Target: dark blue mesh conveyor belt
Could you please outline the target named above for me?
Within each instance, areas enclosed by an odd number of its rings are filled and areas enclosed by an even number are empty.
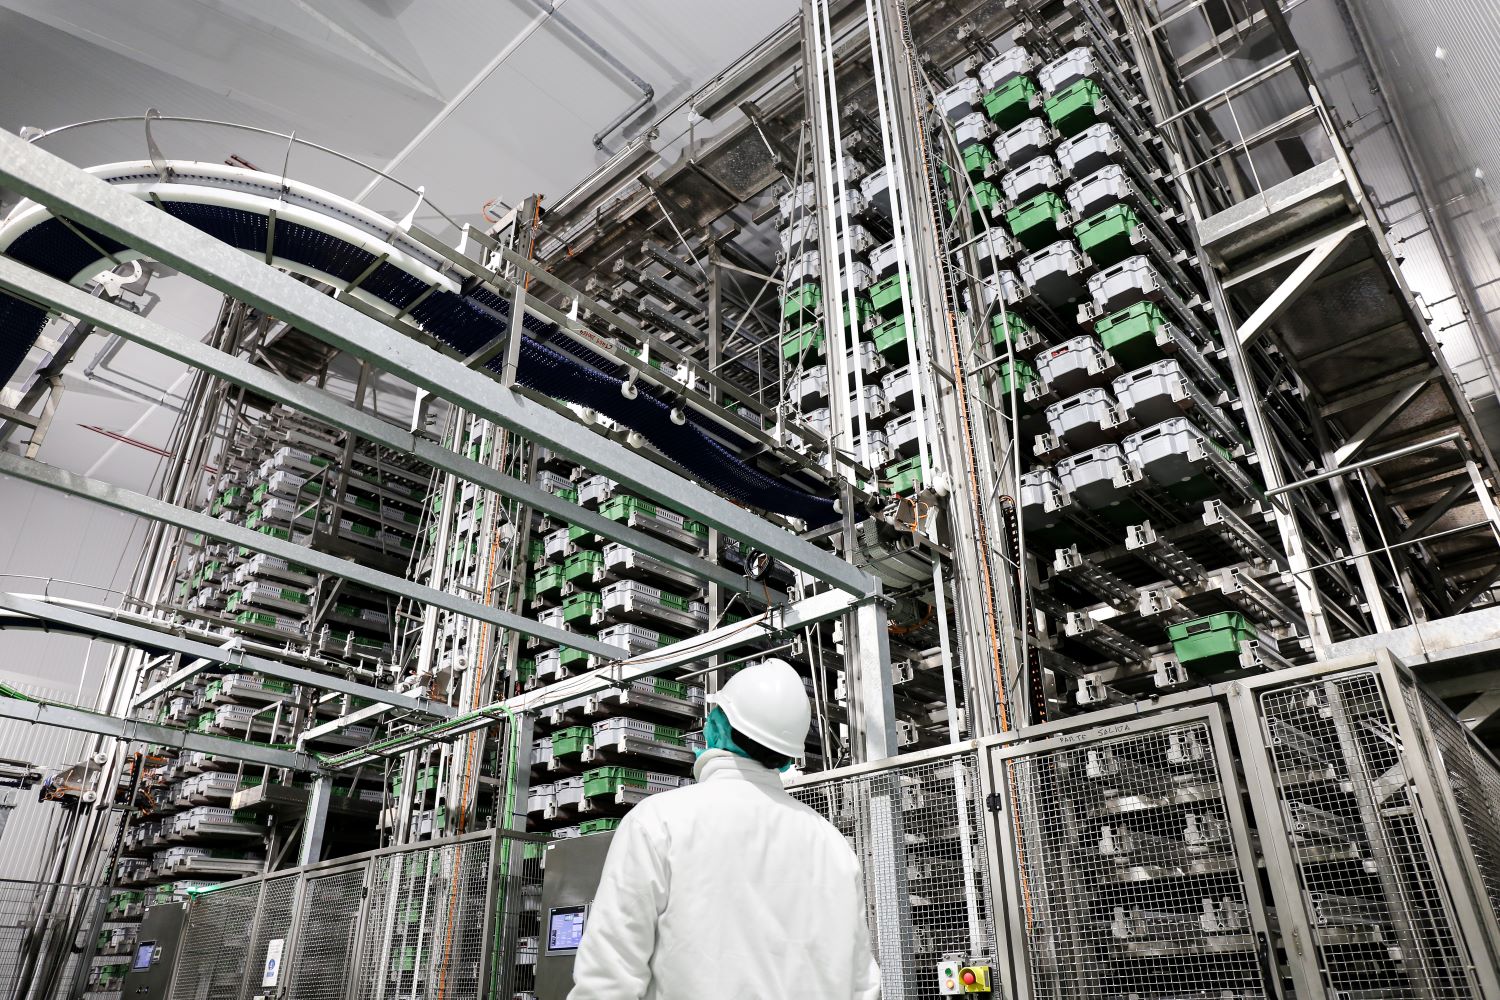
[[[619,391],[625,368],[561,336],[554,345],[541,343],[557,331],[552,324],[527,314],[516,380],[519,384],[553,398],[591,408],[638,433],[678,465],[715,490],[745,504],[801,519],[816,527],[837,520],[832,501],[780,481],[749,465],[707,431],[703,418],[689,410],[689,423],[680,426],[670,419],[671,405],[646,385],[632,400]],[[463,354],[471,353],[503,334],[508,326],[509,301],[487,290],[478,288],[464,295],[438,290],[408,311],[426,332]],[[280,219],[276,227],[276,255],[349,283],[376,260],[369,252],[317,230]],[[67,280],[98,261],[100,252],[53,218],[17,237],[6,254],[53,277]],[[267,218],[245,210],[169,201],[163,206],[171,215],[239,249],[262,255],[267,241]],[[39,335],[46,311],[0,293],[0,387],[8,382]],[[399,309],[407,307],[427,288],[423,281],[384,261],[361,284],[361,289]],[[110,254],[127,248],[91,231],[88,237]],[[504,361],[498,357],[487,366],[494,372]]]

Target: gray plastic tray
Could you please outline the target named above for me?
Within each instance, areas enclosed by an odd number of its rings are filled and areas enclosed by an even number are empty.
[[[1001,184],[1007,199],[1014,203],[1020,203],[1044,191],[1059,188],[1063,182],[1063,177],[1055,160],[1050,155],[1042,155],[1005,174]]]
[[[1090,388],[1046,408],[1045,417],[1050,433],[1074,449],[1085,449],[1095,447],[1106,442],[1111,435],[1111,430],[1118,425],[1120,411],[1114,397],[1104,388]]]
[[[1113,205],[1132,199],[1133,193],[1123,167],[1112,163],[1101,168],[1083,179],[1068,186],[1065,192],[1066,200],[1079,219],[1087,219]]]
[[[1137,255],[1099,272],[1089,279],[1088,288],[1092,301],[1100,312],[1107,314],[1134,303],[1148,299],[1154,299],[1160,296],[1161,283],[1149,260],[1144,255]]]
[[[984,89],[979,80],[967,78],[938,94],[936,100],[937,105],[950,120],[956,123],[979,110]]]
[[[1134,433],[1123,439],[1121,447],[1132,462],[1153,482],[1164,487],[1175,486],[1203,475],[1211,468],[1206,452],[1212,447],[1197,428],[1187,418],[1178,416]]]
[[[1056,470],[1060,481],[1071,497],[1083,506],[1092,509],[1103,509],[1124,500],[1124,492],[1116,481],[1129,478],[1127,459],[1119,446],[1111,443],[1102,445],[1085,452],[1063,459],[1057,463]]]
[[[1078,47],[1067,52],[1062,56],[1043,66],[1037,73],[1037,80],[1042,90],[1049,94],[1055,94],[1081,79],[1098,75],[1098,69],[1092,50],[1086,47]]]
[[[1036,357],[1035,366],[1038,374],[1052,391],[1063,397],[1107,382],[1105,373],[1112,365],[1112,360],[1095,338],[1089,335],[1080,335],[1042,352]]]
[[[1115,161],[1124,152],[1121,142],[1111,123],[1099,122],[1057,145],[1055,154],[1061,168],[1075,178],[1083,179]]]
[[[1084,273],[1087,267],[1086,259],[1073,241],[1063,240],[1023,259],[1019,267],[1021,279],[1048,305],[1059,306],[1082,298],[1086,292]]]
[[[979,81],[983,91],[991,91],[1001,86],[1018,76],[1027,74],[1034,68],[1035,61],[1028,50],[1021,46],[1014,46],[983,65],[979,71]]]
[[[1059,135],[1042,117],[1028,118],[996,139],[992,148],[1003,165],[1014,168],[1048,152],[1058,141]]]

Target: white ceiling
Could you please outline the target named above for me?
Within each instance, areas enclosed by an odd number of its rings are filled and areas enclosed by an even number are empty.
[[[134,0],[0,0],[0,63],[6,67],[7,85],[0,94],[0,128],[43,127],[157,109],[162,113],[229,120],[289,132],[382,167],[543,11],[536,0]],[[550,19],[528,37],[394,173],[412,186],[425,185],[430,200],[461,221],[471,221],[491,196],[514,202],[534,191],[559,197],[607,157],[592,146],[592,135],[639,99],[638,89]],[[670,108],[797,11],[797,0],[564,0],[557,10],[654,87],[657,112],[631,123],[638,128]],[[158,139],[165,156],[220,160],[233,152],[268,170],[280,170],[286,154],[284,141],[203,127],[159,124]],[[47,141],[49,148],[80,164],[146,158],[142,127],[138,122],[100,126]],[[299,147],[288,170],[300,179],[353,196],[369,175]],[[376,210],[405,214],[412,198],[386,185],[367,200]]]

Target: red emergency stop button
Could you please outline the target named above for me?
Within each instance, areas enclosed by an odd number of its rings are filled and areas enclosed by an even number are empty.
[[[977,981],[974,972],[970,970],[964,970],[961,976],[962,982],[966,985],[974,985]]]

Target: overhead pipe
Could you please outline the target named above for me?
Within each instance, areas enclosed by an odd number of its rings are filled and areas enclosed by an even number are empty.
[[[556,11],[556,5],[548,0],[530,0],[533,5],[550,14],[553,22],[570,33],[591,51],[625,78],[640,91],[642,96],[592,137],[594,147],[605,152],[604,139],[654,103],[655,93],[651,85],[631,70],[574,22]]]

